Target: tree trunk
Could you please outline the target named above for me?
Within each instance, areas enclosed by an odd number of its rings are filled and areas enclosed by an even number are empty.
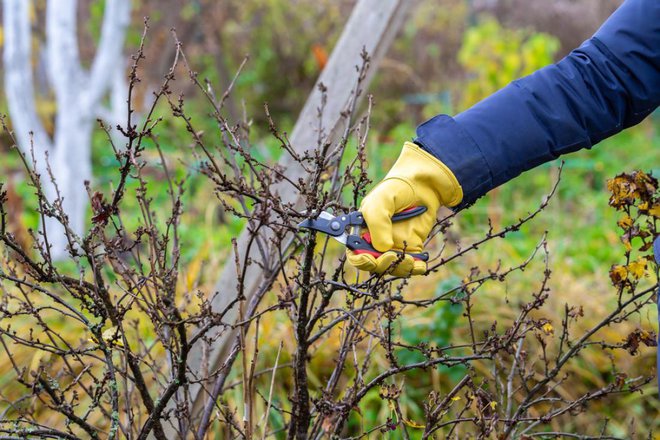
[[[37,115],[35,103],[31,57],[32,52],[31,35],[29,16],[30,2],[23,0],[3,0],[3,29],[5,38],[3,55],[4,85],[13,127],[18,144],[29,157],[33,147],[36,164],[36,171],[43,176],[47,176],[45,164],[45,154],[52,149],[51,142],[42,124]]]
[[[360,0],[355,7],[324,69],[301,112],[290,137],[292,146],[299,154],[317,144],[319,122],[316,109],[320,106],[322,95],[318,85],[322,83],[329,91],[322,118],[321,125],[328,134],[328,140],[336,139],[347,122],[342,116],[351,100],[357,79],[356,66],[361,65],[361,51],[365,49],[371,58],[371,66],[361,87],[366,89],[388,47],[397,33],[412,2],[405,0]],[[235,259],[229,258],[216,285],[221,294],[215,297],[212,307],[214,311],[223,310],[236,296],[231,286],[237,286]],[[210,347],[209,365],[211,372],[225,361],[233,336],[231,332],[227,332]],[[248,302],[257,291],[263,279],[264,273],[255,263],[247,268],[245,295]],[[190,393],[193,399],[193,414],[197,415],[209,396],[198,386],[190,386]],[[288,158],[281,164],[292,182],[305,177],[305,173],[300,165],[292,163]],[[202,364],[201,347],[197,344],[190,355],[189,370],[198,372]],[[239,253],[244,258],[250,234],[246,229],[237,240]],[[285,188],[280,193],[284,202],[297,202],[298,195]],[[253,261],[261,261],[258,246],[252,246],[250,257]],[[236,319],[236,307],[225,317],[226,322]],[[260,237],[264,243],[268,243],[268,237]]]
[[[50,0],[47,5],[46,18],[46,54],[48,78],[54,93],[57,107],[54,139],[50,139],[36,113],[31,56],[32,38],[30,28],[30,9],[32,5],[29,0],[3,0],[3,21],[6,38],[4,48],[5,87],[12,124],[19,146],[29,159],[34,151],[35,170],[40,174],[45,195],[51,203],[55,201],[56,193],[46,166],[47,159],[72,231],[78,235],[84,234],[87,197],[84,182],[91,180],[91,137],[95,117],[101,113],[101,100],[107,93],[117,73],[117,63],[121,64],[123,40],[130,18],[130,0],[106,1],[102,30],[97,52],[89,72],[82,68],[78,53],[76,13],[78,0]],[[47,218],[44,225],[51,248],[51,255],[56,261],[67,256],[66,246],[68,242],[61,224],[53,218]],[[112,100],[114,107],[118,99],[115,95]]]
[[[72,126],[74,129],[58,130],[55,137],[54,153],[50,160],[51,167],[56,178],[57,189],[62,200],[62,206],[68,217],[71,230],[80,235],[85,228],[87,197],[85,186],[85,181],[90,181],[92,177],[91,162],[91,136],[93,125],[91,118],[72,112],[68,116],[64,126]],[[60,259],[66,256],[67,239],[62,226],[57,220],[50,218],[46,220],[46,229],[52,249],[52,254],[54,258]]]

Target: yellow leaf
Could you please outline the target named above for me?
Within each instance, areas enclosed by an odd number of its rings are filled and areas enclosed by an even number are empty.
[[[632,246],[630,242],[631,241],[625,240],[623,241],[624,245],[624,246],[627,252],[630,252],[632,250]]]
[[[497,406],[497,402],[495,401],[491,401],[489,405],[490,405],[491,409],[495,410]]]
[[[657,218],[660,218],[660,205],[656,205],[649,209],[648,213],[653,216]]]
[[[618,209],[622,208],[623,206],[631,204],[634,199],[638,197],[637,188],[633,179],[627,175],[623,174],[608,180],[607,185],[608,189],[611,193],[610,201],[610,205]]]
[[[459,396],[455,396],[451,398],[452,401],[456,401],[461,400],[461,397]]]
[[[633,224],[633,220],[630,216],[626,215],[617,222],[618,226],[625,230],[629,229]]]
[[[412,428],[421,429],[425,428],[425,426],[404,418],[402,418],[402,421],[408,426]]]
[[[325,171],[321,174],[320,178],[322,181],[326,181],[329,180],[332,176],[331,172]]]
[[[119,333],[117,327],[112,327],[102,332],[102,337],[104,341],[108,342],[120,347],[123,347],[123,343],[121,338],[118,333]]]
[[[545,333],[549,335],[554,333],[554,329],[552,325],[549,323],[545,323],[542,327],[542,329]],[[493,403],[495,402],[491,402],[491,404]]]
[[[627,267],[629,272],[635,279],[639,279],[644,275],[647,264],[647,259],[640,257],[635,261],[631,262]]]

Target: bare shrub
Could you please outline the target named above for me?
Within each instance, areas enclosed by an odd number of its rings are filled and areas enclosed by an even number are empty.
[[[546,319],[551,267],[545,234],[532,254],[516,265],[482,268],[466,264],[485,242],[501,240],[541,214],[555,192],[555,185],[536,210],[500,230],[486,224],[481,239],[463,245],[450,233],[457,214],[442,215],[429,239],[429,275],[451,267],[468,270],[464,278],[443,284],[422,297],[408,295],[410,280],[387,276],[366,276],[345,265],[343,253],[325,235],[299,231],[296,224],[322,210],[355,211],[368,185],[366,148],[372,99],[360,117],[351,107],[344,114],[353,121],[337,142],[330,142],[322,127],[318,127],[318,143],[299,155],[269,116],[270,128],[284,156],[306,169],[306,180],[290,181],[283,166],[260,159],[250,141],[250,120],[228,121],[222,107],[233,85],[220,95],[189,68],[191,81],[206,98],[217,132],[200,132],[183,98],[171,92],[176,66],[186,60],[178,46],[176,58],[143,122],[134,121],[130,104],[122,131],[127,145],[113,145],[118,166],[110,191],[88,185],[93,217],[83,237],[72,232],[59,200],[50,205],[42,193],[44,176],[32,171],[29,157],[22,156],[38,200],[37,210],[43,218],[55,218],[65,227],[69,257],[67,264],[53,264],[48,237],[43,231],[31,231],[33,247],[27,248],[9,231],[6,191],[0,190],[0,239],[2,243],[0,343],[13,370],[14,385],[2,391],[1,432],[10,438],[167,438],[174,431],[182,438],[366,438],[372,433],[395,431],[401,438],[552,438],[571,434],[554,429],[589,410],[590,403],[640,391],[653,376],[630,376],[613,365],[606,384],[575,395],[563,389],[570,378],[567,370],[589,350],[636,353],[641,346],[656,344],[653,331],[628,322],[651,305],[656,284],[647,274],[657,271],[650,256],[650,243],[656,235],[660,197],[657,180],[642,172],[615,177],[610,183],[612,205],[626,214],[619,224],[623,230],[624,260],[612,268],[613,300],[607,315],[583,332],[577,324],[588,311],[566,305],[561,323]],[[186,179],[176,180],[159,146],[158,131],[164,119],[154,117],[158,105],[169,107],[169,117],[183,122],[192,140],[192,152],[227,215],[242,219],[261,258],[251,259],[234,251],[238,284],[215,290],[185,286],[180,230]],[[512,292],[511,319],[500,323],[474,314],[483,293],[528,269],[535,279],[533,291]],[[169,185],[169,214],[162,219],[152,203],[144,153],[148,144],[154,147]],[[222,366],[188,369],[192,346],[210,347],[224,334],[235,332]],[[410,342],[403,331],[409,318],[420,314],[462,331],[433,335]],[[408,417],[409,384],[442,371],[443,383],[414,404],[423,407],[423,420]],[[257,265],[264,276],[256,296],[244,296],[246,267]],[[634,329],[617,344],[596,339],[599,331],[604,328]],[[139,227],[127,229],[124,207],[128,197],[133,197],[139,209]],[[367,420],[364,414],[373,399],[387,403],[388,415]],[[202,409],[192,408],[191,385],[201,385],[205,397]],[[138,85],[142,49],[135,57],[130,80],[131,94]],[[581,438],[609,438],[606,420]],[[367,53],[356,68],[356,95],[369,64]],[[216,294],[232,298],[225,310],[213,310],[209,305]],[[299,204],[283,203],[277,190],[299,193]],[[286,326],[287,340],[270,339],[273,326]],[[331,355],[331,368],[316,369],[317,361]],[[238,310],[238,322],[225,319],[233,308]],[[126,191],[129,180],[137,185],[136,191]]]

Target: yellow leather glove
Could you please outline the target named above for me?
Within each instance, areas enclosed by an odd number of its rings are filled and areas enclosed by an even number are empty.
[[[418,253],[422,251],[424,242],[436,221],[437,210],[442,206],[456,206],[463,198],[462,188],[449,168],[436,158],[412,142],[406,142],[399,157],[382,182],[366,195],[361,204],[360,210],[367,224],[373,248],[383,253],[377,257],[367,253],[357,254],[347,249],[347,261],[358,269],[380,274],[387,272],[395,276],[406,276],[424,274],[427,269],[427,263],[406,254],[401,262],[392,266],[401,257],[394,250],[401,252],[405,248],[406,253]],[[393,223],[391,219],[393,215],[414,206],[427,206],[427,211],[420,215],[409,219]]]

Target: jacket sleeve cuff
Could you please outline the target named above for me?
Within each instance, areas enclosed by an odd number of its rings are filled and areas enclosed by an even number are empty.
[[[463,200],[453,210],[458,211],[472,204],[477,199],[488,191],[493,188],[493,180],[490,168],[480,148],[471,136],[449,115],[440,114],[418,126],[416,131],[417,137],[413,140],[417,145],[437,158],[449,168],[456,177],[463,190]]]

